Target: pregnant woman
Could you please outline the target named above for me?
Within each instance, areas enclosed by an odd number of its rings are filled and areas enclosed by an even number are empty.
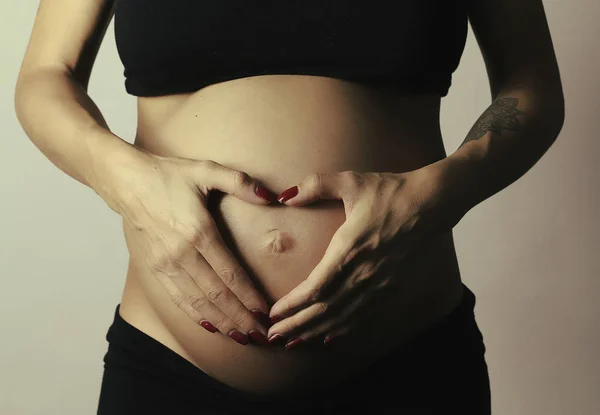
[[[474,319],[475,296],[461,281],[451,230],[469,210],[523,176],[553,143],[563,126],[564,104],[559,72],[541,0],[280,1],[42,0],[19,74],[14,104],[22,127],[38,148],[63,171],[92,189],[121,217],[130,260],[123,295],[107,335],[108,344],[98,414],[329,414],[361,409],[374,414],[490,414],[491,399],[483,338]],[[493,98],[455,153],[445,154],[439,123],[441,97],[446,96],[464,48],[469,19],[485,60]],[[113,15],[118,52],[123,64],[126,92],[137,97],[137,132],[132,144],[115,135],[86,91],[98,49]]]

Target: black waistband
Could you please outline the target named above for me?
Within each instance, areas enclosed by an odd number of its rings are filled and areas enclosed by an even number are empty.
[[[284,402],[288,405],[293,403],[296,408],[306,407],[325,396],[319,393],[299,396],[295,398],[283,398],[259,396],[236,389],[210,376],[164,345],[124,320],[119,313],[120,305],[116,305],[114,320],[107,333],[106,338],[109,343],[109,349],[104,359],[106,365],[115,365],[142,373],[146,376],[153,376],[174,387],[191,390],[195,394],[200,389],[210,392],[211,397],[227,404],[226,402],[243,400],[249,404],[255,403],[259,404]],[[348,396],[349,392],[348,385],[357,392],[366,387],[372,387],[374,379],[385,378],[392,368],[402,366],[401,359],[411,359],[410,350],[431,350],[430,345],[442,342],[458,333],[472,345],[481,346],[484,353],[483,340],[474,319],[475,294],[463,284],[463,298],[457,307],[445,317],[407,343],[370,366],[365,370],[332,389],[327,391],[326,399],[333,401],[339,396]],[[462,339],[457,345],[463,348],[465,343]]]

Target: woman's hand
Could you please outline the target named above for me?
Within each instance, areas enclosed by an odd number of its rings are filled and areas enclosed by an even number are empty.
[[[231,169],[212,161],[159,156],[141,151],[134,159],[124,163],[118,173],[113,172],[110,197],[105,197],[110,206],[122,216],[128,248],[145,259],[149,268],[160,282],[172,301],[195,322],[211,332],[220,331],[242,344],[247,344],[250,339],[259,344],[268,344],[265,337],[268,306],[224,242],[206,205],[210,191],[218,190],[250,203],[264,205],[276,200],[274,196],[247,174]]]
[[[342,199],[347,219],[335,233],[322,259],[306,279],[272,306],[270,314],[274,324],[268,331],[270,343],[280,343],[284,338],[288,349],[310,339],[324,337],[325,345],[333,338],[347,333],[360,323],[362,315],[372,301],[392,286],[402,285],[402,290],[411,290],[410,283],[402,280],[398,270],[411,250],[427,235],[450,230],[466,212],[461,212],[458,204],[448,203],[453,196],[445,183],[448,173],[444,163],[438,162],[414,171],[403,173],[362,173],[347,171],[331,174],[312,174],[299,184],[283,192],[278,198],[280,202],[296,207],[305,205],[320,199]]]

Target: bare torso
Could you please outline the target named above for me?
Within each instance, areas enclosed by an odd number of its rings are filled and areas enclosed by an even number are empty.
[[[139,98],[136,145],[160,155],[213,160],[226,166],[247,172],[276,193],[296,184],[310,173],[350,170],[400,172],[416,169],[445,157],[439,125],[440,97],[435,95],[404,96],[390,89],[376,90],[341,80],[315,76],[268,75],[243,78],[212,85],[191,94]],[[243,346],[218,333],[212,334],[195,324],[173,303],[141,259],[132,254],[121,306],[121,314],[125,320],[164,344],[216,379],[236,388],[257,393],[286,393],[304,388],[327,385],[356,371],[448,313],[460,300],[462,289],[451,232],[432,240],[415,253],[410,271],[412,276],[432,279],[423,300],[414,306],[410,314],[396,312],[398,302],[411,302],[404,293],[394,293],[372,311],[371,323],[329,349],[317,342],[287,353],[283,347]],[[333,234],[345,219],[342,201],[321,201],[299,209],[282,205],[264,206],[253,205],[225,194],[209,207],[225,240],[271,304],[305,279],[321,258]]]

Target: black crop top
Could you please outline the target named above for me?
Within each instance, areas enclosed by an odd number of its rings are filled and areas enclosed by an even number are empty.
[[[392,86],[406,93],[435,93],[445,97],[451,84],[451,75],[458,66],[465,45],[468,26],[465,0],[146,0],[116,0],[114,29],[118,54],[124,66],[125,88],[128,94],[139,96],[154,96],[196,91],[208,85],[232,79],[265,74],[300,74],[326,76],[377,86]]]

